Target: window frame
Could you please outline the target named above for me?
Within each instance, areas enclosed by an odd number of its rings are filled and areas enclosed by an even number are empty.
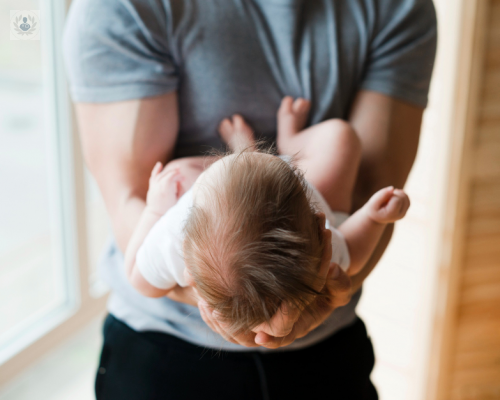
[[[36,322],[23,324],[16,328],[16,337],[9,341],[7,347],[0,349],[0,387],[5,384],[67,338],[81,329],[92,320],[105,314],[107,296],[94,297],[89,277],[91,272],[89,261],[87,235],[87,214],[85,198],[84,165],[77,133],[77,129],[65,78],[61,42],[65,20],[70,0],[40,1],[41,25],[42,66],[50,65],[44,69],[43,78],[49,88],[48,97],[44,97],[44,113],[48,116],[45,128],[49,132],[52,152],[49,157],[51,174],[55,171],[54,181],[57,192],[54,218],[57,226],[58,240],[57,246],[61,249],[60,260],[64,273],[65,302]]]

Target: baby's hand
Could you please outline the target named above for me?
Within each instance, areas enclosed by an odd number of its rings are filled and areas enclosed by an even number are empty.
[[[165,214],[168,209],[175,205],[179,198],[181,187],[181,182],[183,178],[178,169],[162,169],[163,167],[159,161],[153,168],[149,182],[149,187],[146,200],[148,209],[157,214],[161,215]]]
[[[369,216],[374,221],[380,223],[391,223],[403,218],[405,215],[410,205],[410,201],[409,198],[403,190],[395,189],[391,186],[380,190],[372,196],[365,206]]]

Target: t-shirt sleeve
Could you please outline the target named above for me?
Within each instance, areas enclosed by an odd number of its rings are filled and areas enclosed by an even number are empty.
[[[127,100],[155,96],[175,90],[178,84],[178,72],[169,43],[168,27],[170,23],[165,3],[161,0],[73,0],[66,23],[63,41],[63,47],[66,69],[70,84],[70,91],[74,101],[95,103]]]
[[[437,26],[435,10],[432,0],[382,0],[374,2],[376,6],[374,29],[371,40],[370,53],[362,84],[363,89],[376,91],[422,107],[427,105],[429,88],[435,57],[437,37]]]

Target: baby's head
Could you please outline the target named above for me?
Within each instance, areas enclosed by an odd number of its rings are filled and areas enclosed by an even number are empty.
[[[194,204],[185,227],[184,259],[199,294],[228,324],[232,332],[248,331],[259,324],[269,321],[283,302],[299,307],[306,305],[318,286],[318,272],[323,249],[320,221],[310,200],[311,192],[301,172],[285,161],[267,152],[244,151],[223,157],[206,170],[196,183],[194,189]]]

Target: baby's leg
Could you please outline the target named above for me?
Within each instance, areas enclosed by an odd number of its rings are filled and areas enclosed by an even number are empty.
[[[231,150],[237,152],[245,149],[254,150],[255,141],[253,131],[240,115],[236,114],[231,119],[227,118],[223,120],[219,126],[219,131],[222,138]]]
[[[351,212],[352,196],[361,156],[361,145],[359,139],[350,124],[340,119],[333,119],[325,121],[303,130],[309,109],[309,102],[303,99],[294,100],[290,97],[285,97],[278,112],[278,136],[277,141],[279,154],[296,155],[297,163],[300,169],[304,171],[306,179],[315,186],[325,199],[333,211]]]

